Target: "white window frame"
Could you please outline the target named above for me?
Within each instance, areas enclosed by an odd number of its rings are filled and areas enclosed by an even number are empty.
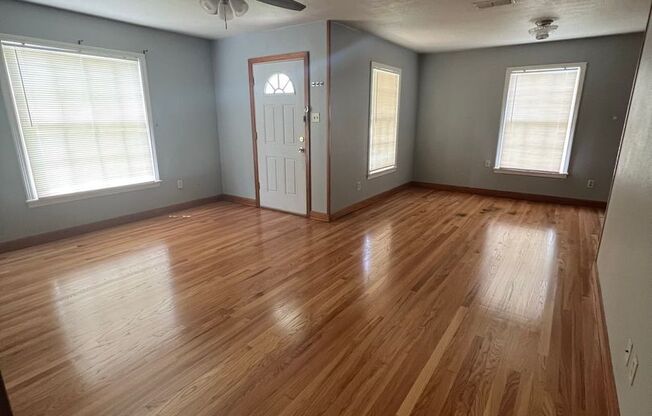
[[[122,51],[41,39],[0,33],[0,42],[24,45],[37,49],[56,50],[92,56],[98,56],[121,59],[137,60],[139,64],[145,107],[146,124],[150,145],[154,180],[146,182],[52,196],[38,198],[25,143],[20,126],[17,108],[3,53],[0,53],[0,85],[17,153],[26,194],[26,202],[29,207],[35,207],[90,198],[106,195],[156,187],[161,183],[158,166],[152,119],[151,107],[145,54],[128,51]]]
[[[581,100],[586,70],[587,62],[579,62],[577,63],[550,64],[513,67],[508,67],[506,71],[501,114],[501,118],[497,148],[494,169],[495,173],[557,178],[567,178],[570,161],[570,156],[572,152],[572,147]],[[559,172],[553,172],[523,169],[518,169],[504,168],[500,167],[500,160],[502,152],[503,140],[506,117],[506,107],[509,90],[510,78],[511,74],[515,72],[521,72],[563,69],[569,69],[571,68],[579,68],[580,72],[576,86],[571,115],[572,120],[566,137],[562,162]]]
[[[369,102],[367,154],[367,179],[371,179],[375,178],[396,172],[398,167],[398,149],[400,110],[401,95],[402,69],[400,68],[380,63],[376,61],[371,61],[369,87]],[[399,78],[397,100],[396,125],[396,135],[394,152],[395,156],[394,164],[386,168],[372,172],[370,171],[371,155],[372,125],[371,121],[373,113],[373,70],[376,69],[397,74]]]

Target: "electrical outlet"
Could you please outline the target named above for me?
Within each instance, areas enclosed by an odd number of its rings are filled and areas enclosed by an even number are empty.
[[[362,182],[358,181],[356,183],[356,189],[357,191],[361,191],[362,185],[361,187],[361,183]]]
[[[633,385],[634,383],[635,378],[637,370],[639,364],[637,355],[635,354],[634,354],[628,367],[628,377],[630,385]]]
[[[485,160],[484,164],[485,168],[490,168],[491,166],[491,160]]]
[[[312,112],[314,113],[311,113],[311,121],[314,123],[319,123],[320,121],[320,113],[316,112]]]
[[[634,347],[633,342],[631,338],[629,338],[626,345],[625,350],[624,359],[626,368],[629,364],[630,358]]]
[[[588,179],[586,187],[590,189],[594,188],[595,182],[595,180],[593,179]]]
[[[177,188],[179,189],[183,189],[183,181],[182,179],[178,179],[177,182]]]

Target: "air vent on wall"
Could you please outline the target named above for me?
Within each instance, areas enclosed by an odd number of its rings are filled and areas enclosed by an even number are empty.
[[[478,9],[486,9],[501,6],[503,6],[515,4],[515,0],[482,0],[480,1],[475,1],[474,4]]]

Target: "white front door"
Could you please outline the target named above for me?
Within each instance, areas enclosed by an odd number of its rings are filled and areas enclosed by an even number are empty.
[[[306,170],[308,151],[306,132],[305,108],[304,65],[303,60],[253,64],[256,137],[258,164],[260,206],[300,214],[307,214],[307,205]]]

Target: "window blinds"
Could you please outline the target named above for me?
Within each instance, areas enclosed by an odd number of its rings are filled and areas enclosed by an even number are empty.
[[[369,175],[393,169],[396,165],[396,147],[398,123],[399,92],[400,82],[400,73],[372,66],[371,104],[370,115],[370,126]]]
[[[20,130],[25,163],[29,178],[29,199],[34,199],[155,181],[157,177],[150,134],[139,58],[116,58],[3,42],[2,50],[14,100],[18,126]]]
[[[509,85],[506,93],[501,142],[497,164],[497,168],[551,173],[566,174],[568,166],[568,153],[570,149],[571,137],[582,67],[566,67],[568,68],[539,69],[514,71],[509,74]]]

